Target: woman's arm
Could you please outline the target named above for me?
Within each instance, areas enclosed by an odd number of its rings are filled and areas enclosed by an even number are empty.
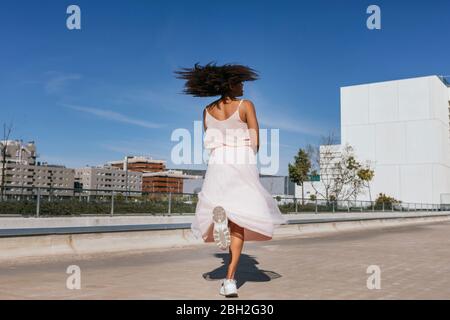
[[[246,107],[245,109],[245,113],[247,124],[249,131],[253,149],[255,149],[255,145],[256,147],[256,154],[259,150],[259,127],[258,123],[254,104],[249,100],[245,100]]]
[[[206,123],[206,107],[203,111],[203,126],[205,132],[207,128]]]

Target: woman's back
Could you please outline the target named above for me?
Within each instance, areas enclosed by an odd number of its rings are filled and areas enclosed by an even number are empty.
[[[205,122],[206,128],[214,127],[215,128],[247,128],[247,123],[241,119],[243,114],[244,116],[242,105],[244,100],[240,99],[239,101],[236,101],[227,105],[220,107],[224,109],[221,115],[216,115],[210,114],[215,108],[211,107],[211,105],[205,108]],[[225,107],[228,107],[229,112],[227,113]],[[222,119],[218,118],[221,116]]]
[[[247,123],[241,119],[241,111],[243,99],[241,99],[234,108],[234,112],[230,111],[226,117],[221,120],[211,115],[207,106],[205,109],[205,117],[204,119],[206,128],[205,139],[205,148],[209,149],[213,149],[219,146],[225,145],[232,146],[250,146],[251,144]]]

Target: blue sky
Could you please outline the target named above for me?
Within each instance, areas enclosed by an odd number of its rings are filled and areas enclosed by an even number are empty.
[[[450,69],[448,31],[450,27],[450,1],[362,1],[358,0],[332,1],[261,1],[251,0],[229,1],[164,1],[160,0],[98,1],[36,1],[6,0],[0,2],[0,123],[14,122],[13,139],[35,140],[40,160],[72,167],[101,164],[121,158],[126,154],[146,155],[166,160],[169,168],[177,168],[170,162],[170,151],[174,144],[169,138],[175,128],[186,128],[193,133],[193,121],[200,120],[203,107],[215,98],[195,98],[181,94],[184,83],[173,76],[174,69],[215,61],[219,64],[233,62],[249,65],[259,71],[262,79],[244,84],[244,98],[254,101],[261,128],[280,128],[280,174],[287,174],[287,166],[298,149],[309,143],[318,143],[321,135],[340,131],[339,91],[340,86],[436,74],[449,75]],[[80,5],[82,14],[82,30],[71,31],[66,28],[66,8],[71,4]],[[373,3],[381,6],[382,30],[366,29],[366,8]],[[205,165],[183,165],[184,168],[205,168]]]

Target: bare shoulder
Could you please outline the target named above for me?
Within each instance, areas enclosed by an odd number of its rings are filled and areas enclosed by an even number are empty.
[[[210,112],[211,108],[212,110],[211,104],[209,104],[205,106],[203,110],[203,115],[205,118],[206,114],[206,113]]]
[[[242,105],[243,105],[245,111],[254,112],[255,112],[255,107],[252,101],[247,99],[243,99]]]

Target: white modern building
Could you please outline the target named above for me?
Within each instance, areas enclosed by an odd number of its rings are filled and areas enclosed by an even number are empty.
[[[450,144],[449,111],[450,89],[448,82],[444,78],[436,76],[429,76],[416,78],[351,86],[341,88],[341,144],[351,144],[359,161],[372,161],[375,175],[371,185],[373,198],[381,192],[404,202],[425,203],[433,204],[442,203],[450,203]],[[361,199],[368,199],[368,192]]]
[[[306,200],[310,200],[312,196],[313,196],[318,199],[323,199],[322,195],[324,192],[323,184],[319,181],[305,181],[303,187],[303,191],[304,199]],[[302,186],[296,185],[295,186],[295,198],[301,199],[302,197]]]

